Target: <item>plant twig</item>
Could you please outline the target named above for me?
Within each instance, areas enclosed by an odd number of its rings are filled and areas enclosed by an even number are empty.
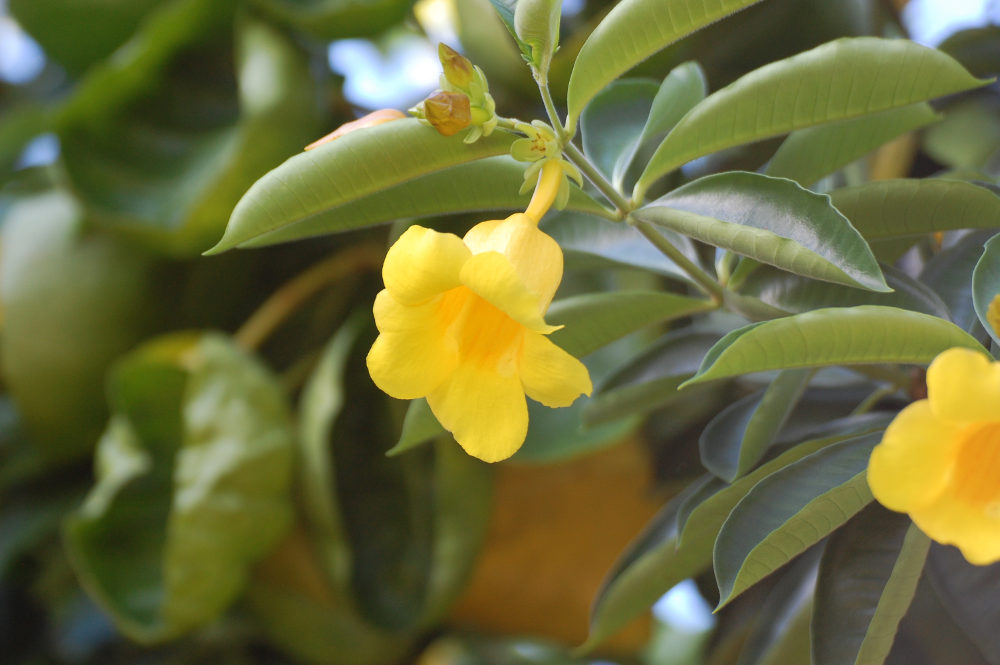
[[[641,233],[662,253],[670,259],[689,275],[700,288],[713,299],[714,303],[721,304],[724,300],[724,289],[711,275],[688,258],[648,223],[630,218],[628,221]]]

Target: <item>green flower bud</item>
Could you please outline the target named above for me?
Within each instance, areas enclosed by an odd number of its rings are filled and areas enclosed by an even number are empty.
[[[424,111],[426,119],[439,133],[445,136],[452,136],[471,124],[470,100],[465,94],[445,91],[436,93],[424,101]]]
[[[438,50],[439,58],[447,81],[457,88],[467,90],[474,77],[474,71],[472,63],[466,58],[459,53],[443,43],[439,43]]]

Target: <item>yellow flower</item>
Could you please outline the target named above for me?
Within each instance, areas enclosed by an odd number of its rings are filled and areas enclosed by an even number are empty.
[[[876,499],[887,508],[908,513],[918,527],[936,541],[957,546],[971,564],[984,565],[1000,560],[1000,363],[970,349],[954,348],[940,354],[929,367],[927,374],[928,398],[912,403],[900,412],[887,429],[881,443],[873,450],[868,470],[868,482]]]
[[[402,399],[426,398],[435,416],[469,454],[492,463],[509,457],[523,444],[529,422],[525,395],[550,407],[568,406],[582,393],[590,394],[592,387],[586,367],[544,336],[559,328],[546,324],[543,317],[562,278],[562,254],[557,242],[536,227],[539,220],[552,203],[562,179],[562,169],[556,161],[544,168],[531,203],[525,212],[475,225],[463,238],[417,226],[410,227],[388,251],[383,268],[384,290],[375,298],[374,315],[380,333],[367,357],[368,370],[377,386],[391,396]]]

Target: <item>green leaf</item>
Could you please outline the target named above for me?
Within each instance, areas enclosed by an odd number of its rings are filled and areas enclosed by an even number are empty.
[[[561,0],[517,0],[514,12],[514,20],[515,34],[520,43],[527,47],[528,62],[540,81],[547,81],[548,73],[553,55],[559,44],[559,33],[561,13]]]
[[[241,243],[240,247],[260,247],[303,238],[353,229],[399,219],[463,212],[509,210],[523,210],[530,200],[530,193],[521,196],[518,192],[523,182],[524,165],[505,155],[487,158],[450,167],[345,203],[253,237]],[[603,210],[599,204],[577,187],[571,186],[567,211],[599,213]]]
[[[633,212],[635,218],[662,226],[691,237],[803,276],[882,292],[889,291],[876,260],[864,240],[841,213],[831,205],[829,197],[811,192],[792,181],[745,172],[729,172],[704,177],[679,188]]]
[[[989,97],[978,96],[957,101],[949,106],[943,121],[925,131],[921,147],[934,160],[949,167],[959,169],[986,170],[1000,149],[1000,120]]]
[[[812,624],[813,644],[813,662],[817,665],[882,665],[891,647],[900,621],[910,605],[923,569],[930,542],[911,522],[907,516],[891,512],[876,504],[866,508],[833,535],[826,547],[820,566]]]
[[[86,222],[77,202],[64,192],[52,190],[16,200],[5,214],[0,249],[0,304],[3,310],[3,334],[0,338],[0,360],[5,388],[13,398],[35,447],[50,461],[65,461],[90,453],[108,419],[101,386],[108,366],[153,330],[159,321],[153,306],[159,300],[157,263],[145,252],[106,234],[86,232]]]
[[[1000,235],[996,235],[985,244],[983,253],[974,270],[972,277],[972,293],[975,310],[980,322],[996,344],[1000,344],[1000,324],[990,323],[988,313],[994,301],[1000,303]],[[993,306],[995,317],[1000,316],[1000,304]]]
[[[937,292],[949,308],[950,318],[958,326],[971,333],[979,324],[973,301],[972,288],[972,277],[975,265],[982,256],[984,243],[993,235],[994,231],[974,231],[964,236],[954,244],[935,254],[925,265],[919,276],[920,282],[926,284]]]
[[[250,0],[263,12],[301,31],[321,40],[374,36],[399,23],[407,16],[411,6],[411,0],[368,0],[361,2],[350,0]]]
[[[669,172],[698,157],[731,147],[812,126],[889,110],[980,86],[987,82],[973,77],[957,62],[945,54],[909,41],[861,37],[840,39],[758,69],[711,95],[692,109],[674,128],[657,150],[637,184],[635,200],[639,200],[650,184]]]
[[[432,439],[447,432],[433,414],[426,400],[421,398],[410,401],[403,423],[401,434],[396,444],[385,453],[389,456],[394,456],[428,442]]]
[[[292,157],[257,181],[236,205],[222,239],[207,253],[212,254],[232,248],[256,237],[356,201],[366,196],[449,167],[483,158],[508,153],[512,136],[497,132],[470,145],[445,137],[414,119],[401,119],[350,133],[338,139]],[[339,231],[355,227],[345,219]]]
[[[684,380],[696,372],[699,360],[718,338],[712,333],[684,331],[669,335],[616,370],[599,386],[585,409],[585,419],[590,425],[650,411],[679,397],[677,388]]]
[[[84,586],[113,617],[118,627],[140,642],[161,642],[213,621],[242,590],[250,566],[274,545],[293,519],[288,491],[292,461],[292,434],[285,397],[272,375],[220,336],[179,334],[150,342],[120,361],[109,385],[114,414],[97,450],[97,482],[79,511],[66,522],[66,540],[74,566]]]
[[[795,131],[786,138],[768,164],[765,171],[767,175],[792,179],[804,186],[808,186],[869,153],[881,145],[901,135],[927,125],[941,118],[927,103],[919,103],[871,115]]]
[[[582,139],[584,151],[604,174],[610,177],[615,171],[617,164],[624,159],[629,151],[635,152],[651,113],[650,109],[659,89],[654,81],[643,79],[623,79],[615,82],[598,94],[585,110],[581,118]]]
[[[983,187],[961,181],[930,178],[931,179],[881,181],[831,192],[830,196],[834,206],[843,213],[867,240],[876,240],[926,234],[932,232],[971,228],[1000,228],[1000,196]]]
[[[965,636],[974,643],[987,662],[994,663],[1000,659],[1000,641],[996,627],[1000,618],[1000,607],[995,601],[1000,579],[1000,564],[977,566],[969,563],[955,547],[933,544],[930,549],[927,564],[928,575],[940,601]]]
[[[755,602],[749,629],[739,655],[739,662],[749,665],[787,665],[791,663],[808,663],[810,659],[810,624],[812,596],[819,548],[814,548],[801,556],[775,576],[777,578],[762,600]]]
[[[573,134],[577,119],[588,102],[605,86],[648,57],[683,37],[760,0],[676,0],[623,0],[612,9],[588,38],[578,53],[570,78],[567,95],[568,104],[567,129]]]
[[[838,306],[881,305],[917,311],[946,319],[950,318],[949,308],[932,289],[894,266],[882,264],[881,269],[889,287],[894,290],[890,293],[878,293],[804,278],[771,268],[762,266],[756,269],[740,287],[740,293],[754,297],[786,313],[800,313],[819,308]]]
[[[943,350],[956,346],[984,351],[981,345],[968,334],[950,322],[929,315],[881,306],[861,306],[848,308],[826,308],[771,321],[750,325],[727,334],[707,353],[696,375],[684,385],[759,371],[800,367],[878,363],[928,363]]]
[[[612,222],[594,216],[569,213],[556,213],[543,220],[539,227],[554,238],[566,253],[568,259],[576,257],[589,259],[593,257],[614,265],[638,268],[686,282],[690,279],[684,271],[660,252],[639,232],[630,225]],[[698,256],[692,242],[686,237],[665,229],[656,229],[688,258],[697,262]]]
[[[780,470],[755,485],[733,509],[720,530],[715,545],[713,558],[720,595],[719,607],[723,607],[751,586],[782,566],[845,522],[873,499],[865,475],[869,455],[880,437],[869,435],[863,438],[836,443]]]
[[[808,370],[787,370],[779,373],[766,389],[743,398],[721,412],[705,427],[699,439],[699,447],[702,463],[707,469],[723,480],[730,482],[745,474],[761,460],[803,393],[813,373]]]
[[[551,340],[574,356],[582,357],[626,335],[650,324],[680,318],[715,308],[712,302],[668,293],[645,291],[615,291],[617,292],[579,295],[553,302],[545,318],[550,324],[566,326],[550,335]]]
[[[993,24],[980,27],[970,28],[956,32],[941,43],[938,48],[960,61],[969,70],[979,76],[987,76],[1000,74],[1000,26]]]
[[[306,54],[272,26],[248,19],[238,22],[234,45],[231,24],[217,22],[210,33],[162,63],[166,70],[160,85],[105,111],[103,106],[87,108],[87,113],[102,113],[99,122],[66,116],[60,135],[64,161],[72,184],[99,222],[131,235],[163,252],[179,255],[198,254],[219,237],[225,219],[246,188],[276,162],[295,151],[311,136],[318,121],[314,88]],[[136,45],[141,54],[163,48],[156,40],[177,27],[170,22]],[[190,109],[210,107],[213,112],[192,114]],[[200,63],[192,77],[191,61]]]
[[[627,145],[614,165],[612,176],[613,182],[618,189],[623,187],[627,173],[641,147],[649,142],[658,141],[695,105],[703,99],[707,93],[707,84],[705,76],[698,63],[692,61],[676,66],[664,79],[655,95],[645,124],[640,135],[631,144]]]

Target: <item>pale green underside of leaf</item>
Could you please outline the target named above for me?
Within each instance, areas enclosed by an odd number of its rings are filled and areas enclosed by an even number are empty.
[[[950,322],[929,315],[883,306],[859,306],[850,308],[826,308],[752,325],[733,331],[724,337],[707,353],[697,374],[684,385],[759,371],[797,367],[882,363],[907,363],[926,364],[946,349],[957,346],[985,351],[973,337]]]
[[[611,342],[652,323],[670,320],[715,308],[712,302],[662,292],[620,291],[618,292],[580,295],[554,302],[546,316],[547,323],[566,326],[552,333],[549,339],[576,357],[585,356]]]
[[[983,255],[977,263],[973,273],[972,284],[973,303],[979,320],[996,344],[1000,344],[1000,329],[995,328],[987,319],[987,313],[993,300],[1000,297],[1000,236],[995,236],[985,244]]]
[[[353,132],[333,141],[292,157],[257,181],[236,205],[223,238],[208,253],[217,253],[239,245],[253,238],[328,211],[366,196],[449,167],[483,158],[507,153],[512,137],[498,132],[471,145],[439,135],[436,131],[419,123],[416,119],[402,119]]]
[[[803,276],[883,292],[889,291],[876,260],[865,241],[842,214],[831,205],[828,197],[806,190],[793,181],[744,172],[726,172],[705,177],[683,186],[634,212],[634,217]]]
[[[505,211],[523,210],[530,200],[530,192],[524,195],[517,194],[523,181],[524,165],[504,154],[450,167],[374,193],[262,234],[240,244],[242,248],[261,247],[294,240],[370,226],[400,219],[425,217],[455,213],[496,211],[498,216],[506,216]],[[575,185],[571,185],[567,211],[601,213],[602,207]]]
[[[643,60],[681,38],[728,15],[755,3],[760,0],[622,0],[600,23],[581,48],[570,77],[567,95],[568,114],[566,123],[571,132],[575,128],[577,119],[585,106],[601,89]]]
[[[887,141],[936,121],[941,117],[927,104],[922,102],[917,104],[831,124],[799,130],[790,134],[774,154],[765,171],[767,175],[792,179],[804,186],[808,186],[867,154]]]
[[[696,106],[677,124],[652,157],[637,186],[639,194],[663,175],[696,158],[730,147],[816,125],[888,110],[979,86],[987,82],[973,77],[956,61],[944,54],[909,41],[863,37],[840,39],[795,56],[759,68],[713,94]]]
[[[1000,228],[1000,197],[984,187],[961,181],[931,178],[881,181],[830,192],[832,202],[868,240],[878,240],[926,234],[932,232],[971,228]]]
[[[865,475],[869,455],[876,442],[874,437],[835,444],[777,472],[754,486],[733,510],[720,530],[715,545],[713,558],[720,595],[719,607],[724,606],[754,584],[787,563],[835,529],[873,500]]]

